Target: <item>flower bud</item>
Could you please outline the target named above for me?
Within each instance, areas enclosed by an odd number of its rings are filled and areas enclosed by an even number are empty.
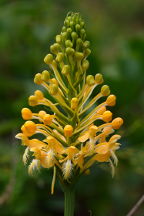
[[[92,137],[96,135],[96,131],[98,130],[98,127],[94,125],[93,125],[89,127],[89,133],[91,137],[92,135]]]
[[[29,95],[28,101],[30,106],[36,106],[38,104],[37,97],[33,95],[31,95],[30,97]]]
[[[72,29],[71,28],[67,28],[67,32],[69,35],[72,31]]]
[[[66,40],[65,43],[66,47],[73,47],[73,43],[69,40]]]
[[[37,73],[34,78],[34,83],[39,85],[42,84],[43,81],[42,80],[41,73]]]
[[[50,78],[50,83],[58,85],[58,81],[54,78],[52,78],[51,80]]]
[[[26,121],[25,123],[21,128],[22,132],[27,136],[31,136],[35,133],[36,129],[36,124],[34,122],[30,121]]]
[[[90,42],[89,41],[85,41],[83,44],[84,47],[87,48],[90,46]]]
[[[103,85],[101,89],[101,92],[103,96],[108,96],[110,94],[110,90],[108,85]]]
[[[119,117],[115,118],[112,122],[112,125],[113,129],[119,129],[123,123],[123,119]]]
[[[53,118],[53,116],[49,114],[45,114],[47,115],[44,115],[43,120],[44,120],[44,124],[47,125],[51,125]]]
[[[97,114],[101,115],[106,111],[106,107],[104,106],[102,106],[99,110],[98,108]]]
[[[78,61],[80,61],[84,58],[84,54],[81,52],[75,52],[75,56]]]
[[[58,53],[60,49],[60,45],[58,43],[54,43],[54,44],[50,46],[50,51],[55,54],[57,54]]]
[[[51,54],[47,54],[45,58],[44,57],[44,62],[47,64],[52,64],[53,60],[53,55]]]
[[[51,84],[50,86],[49,93],[52,95],[56,95],[58,91],[58,85],[54,84]]]
[[[42,100],[44,97],[44,96],[42,92],[43,91],[37,90],[34,92],[34,94],[38,100]]]
[[[43,81],[48,82],[50,78],[50,73],[46,70],[45,69],[42,73],[41,78]]]
[[[68,65],[64,65],[62,69],[62,74],[66,75],[70,73],[70,66]]]
[[[27,108],[23,108],[21,111],[22,117],[24,120],[28,120],[31,119],[33,114],[32,114],[31,110]]]
[[[84,53],[84,54],[87,58],[91,53],[91,50],[88,48],[87,48]]]
[[[107,111],[104,112],[102,116],[103,121],[108,122],[110,122],[112,119],[112,112],[107,110]]]
[[[72,32],[71,35],[72,39],[75,40],[79,37],[78,36],[76,32]]]
[[[46,112],[42,110],[40,111],[39,111],[38,115],[42,120],[46,114]]]
[[[116,96],[114,95],[109,95],[107,98],[106,102],[108,106],[115,106],[116,102]]]
[[[62,62],[64,58],[64,54],[61,52],[60,52],[57,54],[56,61],[61,62]]]
[[[61,35],[56,35],[56,42],[59,43],[60,43],[62,38],[61,39]]]
[[[78,24],[76,24],[75,28],[77,32],[81,29],[81,26]]]
[[[78,98],[75,97],[71,99],[71,107],[74,111],[77,107],[78,105]]]
[[[67,32],[62,32],[61,34],[63,41],[65,41],[67,37]]]
[[[69,47],[67,47],[66,50],[66,54],[69,55],[73,55],[74,53],[74,49]]]
[[[66,125],[64,128],[64,133],[65,137],[71,137],[73,132],[73,127],[70,125]]]
[[[89,61],[87,60],[83,60],[82,63],[82,67],[85,72],[89,67]]]
[[[90,86],[95,84],[94,76],[92,75],[88,75],[86,78],[86,82],[89,86],[90,84]]]
[[[103,83],[103,78],[102,74],[99,73],[95,75],[95,80],[97,84],[99,84]]]

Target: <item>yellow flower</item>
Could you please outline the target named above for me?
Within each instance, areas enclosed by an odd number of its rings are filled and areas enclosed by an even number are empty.
[[[22,133],[17,134],[16,138],[21,139],[23,144],[26,148],[23,157],[24,164],[29,163],[28,169],[30,175],[39,170],[43,167],[47,169],[53,168],[53,175],[51,191],[53,194],[56,175],[56,171],[61,181],[72,182],[74,178],[82,173],[90,173],[89,169],[95,161],[100,163],[108,161],[114,171],[113,164],[117,166],[117,160],[116,151],[120,145],[117,141],[120,137],[119,135],[110,135],[120,128],[123,123],[123,119],[119,117],[112,120],[113,114],[108,108],[116,104],[116,96],[110,93],[110,89],[108,85],[102,85],[98,94],[92,97],[94,89],[104,82],[103,76],[99,73],[95,75],[86,75],[89,65],[87,58],[91,52],[89,48],[90,43],[86,38],[84,23],[79,14],[75,13],[69,13],[66,18],[60,34],[56,36],[56,42],[50,46],[50,53],[45,56],[44,61],[49,68],[35,75],[34,79],[34,83],[43,87],[51,97],[46,98],[42,91],[37,90],[29,97],[28,102],[31,107],[42,105],[44,108],[37,113],[33,112],[28,108],[22,108],[22,118],[27,121],[21,127]],[[39,139],[33,137],[36,133],[41,135]],[[32,152],[32,161],[29,164],[30,157],[28,157]],[[45,112],[49,109],[49,113]],[[103,102],[98,102],[102,99]]]

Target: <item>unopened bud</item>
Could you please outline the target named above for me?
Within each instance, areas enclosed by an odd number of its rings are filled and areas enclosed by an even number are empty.
[[[75,56],[78,61],[80,61],[84,58],[84,54],[81,52],[75,52]]]
[[[123,123],[123,119],[119,117],[115,118],[112,122],[112,125],[113,129],[119,129]]]
[[[48,82],[50,78],[50,73],[46,70],[45,69],[42,73],[41,79],[46,82]]]
[[[67,28],[67,32],[69,35],[72,31],[72,29],[71,28]]]
[[[50,51],[55,54],[57,54],[58,53],[60,49],[60,45],[58,43],[54,43],[54,44],[50,46]]]
[[[101,89],[101,92],[103,96],[108,96],[110,94],[110,90],[108,85],[103,85]]]
[[[73,43],[69,40],[66,40],[65,43],[66,47],[73,47]]]
[[[66,75],[70,73],[70,66],[68,65],[64,65],[62,69],[62,74]]]
[[[51,84],[50,87],[49,92],[52,96],[53,95],[57,94],[58,90],[58,85],[54,84]]]
[[[79,37],[78,36],[76,32],[72,32],[71,35],[72,39],[75,40]]]
[[[82,67],[85,72],[89,67],[89,61],[87,60],[83,60],[82,63]]]
[[[97,84],[99,84],[103,83],[103,78],[102,74],[99,73],[95,75],[95,80]]]
[[[66,50],[66,54],[71,55],[75,54],[74,53],[74,49],[69,47],[67,47]]]
[[[64,54],[61,52],[60,52],[57,54],[56,61],[61,62],[62,62],[64,58]]]
[[[83,44],[84,47],[87,48],[90,46],[90,42],[89,41],[85,41]]]
[[[77,107],[78,105],[78,98],[75,97],[71,99],[71,107],[74,111]]]
[[[64,128],[64,133],[65,137],[71,137],[73,132],[73,127],[70,125],[66,125]]]
[[[24,120],[28,120],[32,118],[32,114],[33,115],[31,110],[27,108],[23,108],[21,111],[22,117]]]
[[[91,51],[88,47],[85,51],[85,56],[88,57],[91,53]]]
[[[30,106],[36,106],[38,104],[37,97],[33,95],[31,95],[30,97],[29,95],[28,101]]]
[[[67,32],[62,32],[61,34],[63,41],[65,41],[67,37]]]
[[[49,54],[47,55],[46,56],[44,59],[44,62],[47,64],[52,64],[53,60],[53,55],[51,54]]]
[[[104,112],[102,116],[103,121],[108,122],[110,122],[112,119],[112,112],[107,110],[107,111]]]
[[[109,95],[107,98],[106,102],[108,106],[115,106],[116,102],[116,96],[114,95]]]
[[[34,94],[38,100],[42,100],[44,97],[44,96],[42,92],[43,91],[37,90],[34,92]]]
[[[89,86],[90,84],[90,86],[95,84],[94,76],[92,75],[88,75],[86,78],[86,82]]]
[[[94,125],[93,125],[89,127],[89,130],[90,136],[94,137],[96,134],[97,129],[98,131],[98,127]]]
[[[78,24],[77,23],[75,27],[76,31],[79,31],[81,28],[82,27]]]
[[[47,114],[43,117],[44,123],[44,124],[49,125],[51,125],[53,118],[53,116],[49,114]]]
[[[61,35],[56,35],[56,42],[59,43],[60,43],[62,38],[61,39]]]
[[[43,81],[42,80],[41,73],[37,73],[34,78],[34,83],[39,85],[42,84]]]
[[[38,114],[41,119],[43,119],[46,114],[46,112],[42,110],[41,111],[40,110]]]

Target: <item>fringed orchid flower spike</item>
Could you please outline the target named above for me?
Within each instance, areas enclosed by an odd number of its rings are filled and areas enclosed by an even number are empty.
[[[47,99],[40,90],[36,90],[28,99],[29,105],[33,107],[43,105],[44,108],[37,113],[32,112],[29,108],[22,108],[22,118],[27,121],[21,126],[21,133],[17,134],[16,138],[21,139],[23,144],[26,148],[23,157],[24,164],[29,164],[28,171],[31,176],[42,168],[53,169],[53,175],[51,189],[53,195],[56,177],[57,175],[64,188],[65,196],[65,205],[64,216],[73,216],[74,212],[74,191],[73,186],[78,176],[90,172],[90,168],[95,162],[99,163],[106,162],[112,167],[112,175],[114,175],[114,168],[117,164],[118,160],[116,155],[116,151],[120,146],[119,140],[121,136],[117,134],[112,135],[116,130],[120,128],[123,123],[123,119],[119,117],[112,119],[112,112],[107,109],[116,104],[116,96],[110,93],[109,85],[103,85],[104,80],[102,74],[90,75],[86,75],[86,72],[89,67],[89,62],[87,58],[91,52],[89,47],[90,43],[86,38],[85,26],[84,22],[78,13],[69,13],[66,18],[60,34],[56,36],[55,43],[50,46],[50,53],[45,56],[44,61],[47,66],[46,70],[36,74],[34,78],[34,83],[43,86],[50,96]],[[93,90],[100,85],[102,85],[98,94],[92,97]],[[41,140],[33,137],[36,134],[41,134]],[[100,98],[103,102],[99,103]],[[47,110],[51,110],[48,114]]]

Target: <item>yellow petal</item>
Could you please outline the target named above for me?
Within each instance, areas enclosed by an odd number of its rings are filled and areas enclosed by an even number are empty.
[[[89,140],[89,131],[84,132],[79,138],[78,137],[79,142],[85,142],[88,138]]]

